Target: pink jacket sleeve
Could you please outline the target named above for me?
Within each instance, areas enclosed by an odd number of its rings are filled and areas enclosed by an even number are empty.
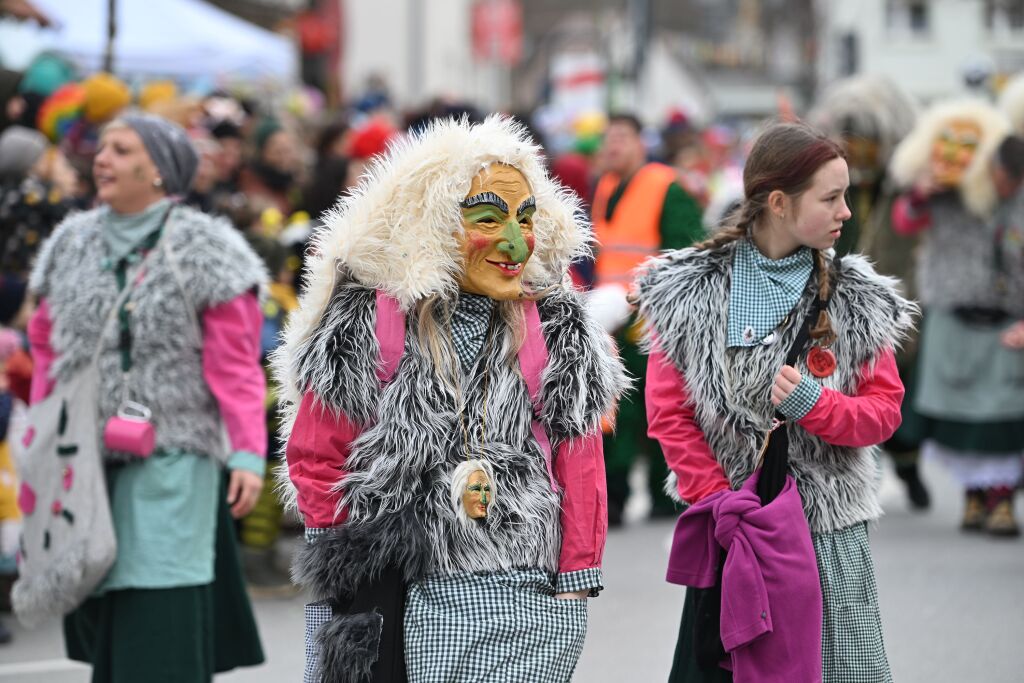
[[[648,435],[660,443],[668,465],[677,477],[677,489],[681,498],[690,503],[696,503],[712,493],[730,488],[729,482],[707,443],[702,431],[695,421],[695,412],[690,400],[690,393],[683,375],[660,350],[654,349],[648,360],[645,397],[648,422]]]
[[[265,459],[267,447],[266,408],[266,380],[260,361],[260,338],[262,315],[256,295],[250,292],[224,303],[208,308],[202,315],[203,337],[203,363],[204,377],[218,404],[233,451],[249,453]]]
[[[908,192],[898,197],[893,204],[891,217],[893,230],[899,235],[912,236],[929,228],[931,224],[931,214],[927,204],[927,199],[919,196],[912,192]]]
[[[46,398],[53,389],[55,382],[50,377],[50,370],[56,359],[56,354],[50,342],[50,337],[52,330],[52,322],[46,300],[41,298],[36,310],[29,321],[27,330],[33,364],[33,368],[30,395],[30,403],[34,404]]]
[[[855,396],[848,396],[838,391],[824,388],[815,406],[797,424],[827,442],[838,446],[861,447],[877,445],[889,439],[901,423],[901,405],[904,394],[904,388],[898,374],[894,350],[887,349],[876,359],[873,369],[869,363],[863,367]]]
[[[560,445],[554,465],[554,475],[563,492],[561,520],[562,530],[562,545],[559,563],[559,575],[584,570],[600,568],[607,534],[607,493],[601,432],[595,432],[586,436],[564,442]]]
[[[298,492],[298,507],[304,518],[306,527],[312,529],[333,527],[342,523],[346,517],[346,511],[338,509],[339,495],[333,488],[345,477],[344,467],[351,448],[351,444],[361,431],[343,413],[337,416],[321,404],[311,391],[302,398],[286,449],[289,475]]]

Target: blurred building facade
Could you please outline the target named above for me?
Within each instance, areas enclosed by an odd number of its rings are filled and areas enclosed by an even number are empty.
[[[398,106],[416,106],[439,94],[474,101],[484,108],[525,110],[564,99],[564,91],[583,88],[582,102],[597,98],[600,109],[631,109],[647,113],[654,123],[672,109],[683,109],[697,118],[762,116],[776,112],[780,95],[799,104],[812,97],[818,73],[814,67],[814,0],[470,0],[341,0],[344,28],[342,78],[346,94],[357,94],[370,77],[387,83]],[[498,50],[481,49],[480,10],[492,8],[494,20],[484,23],[484,32],[520,46],[513,56]],[[514,6],[517,19],[502,19],[501,6]]]
[[[820,31],[822,42],[819,77],[823,84],[854,73],[884,74],[903,85],[911,94],[924,103],[948,96],[973,92],[980,94],[996,89],[1005,78],[1024,69],[1024,0],[858,0],[854,2],[819,1]]]
[[[505,109],[509,101],[509,67],[501,52],[503,47],[496,42],[494,54],[482,56],[474,51],[481,46],[474,44],[474,9],[479,3],[469,0],[339,0],[343,5],[343,50],[341,74],[345,96],[357,96],[368,88],[386,86],[398,107],[418,107],[430,98],[439,97],[471,101],[486,109]],[[501,0],[494,15],[483,18],[490,24],[484,29],[496,41],[515,36],[517,17],[504,11],[519,4]]]

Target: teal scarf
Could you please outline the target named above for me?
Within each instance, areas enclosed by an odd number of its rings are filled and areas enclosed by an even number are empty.
[[[154,203],[139,213],[131,214],[118,214],[106,206],[101,216],[101,221],[103,236],[107,249],[109,263],[114,264],[134,253],[161,224],[165,214],[172,204],[166,197]]]

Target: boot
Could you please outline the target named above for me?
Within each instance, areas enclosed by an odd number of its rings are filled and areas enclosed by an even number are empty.
[[[913,509],[922,511],[930,508],[930,494],[920,477],[918,467],[916,461],[896,466],[896,472],[899,478],[904,482],[908,498]]]
[[[990,535],[998,537],[1016,537],[1020,535],[1020,530],[1013,513],[1013,489],[1009,487],[994,487],[987,490],[987,514],[984,524],[985,531]]]
[[[978,531],[982,530],[986,517],[987,512],[986,507],[986,492],[982,489],[969,489],[966,493],[964,512],[960,528],[964,531]]]
[[[5,644],[10,643],[13,638],[13,634],[4,622],[5,621],[0,620],[0,644]]]

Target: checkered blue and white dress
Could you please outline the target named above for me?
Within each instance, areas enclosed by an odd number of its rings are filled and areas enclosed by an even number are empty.
[[[820,576],[824,609],[822,638],[823,670],[823,683],[892,683],[892,677],[885,650],[878,602],[878,594],[869,544],[867,523],[860,523],[832,532],[812,535]]]
[[[484,574],[467,574],[433,577],[411,584],[408,590],[405,617],[405,641],[407,672],[410,683],[475,683],[481,681],[500,681],[504,683],[565,683],[570,681],[583,647],[587,624],[587,599],[555,600],[551,576],[539,568]]]

